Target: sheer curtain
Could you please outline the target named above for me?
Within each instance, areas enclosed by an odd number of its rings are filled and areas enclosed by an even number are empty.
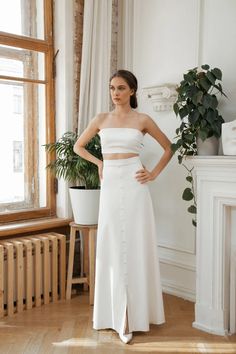
[[[82,50],[81,75],[79,103],[78,126],[78,133],[81,134],[88,124],[89,122],[97,113],[107,111],[109,110],[109,86],[110,68],[111,46],[112,11],[112,0],[85,0],[84,5],[83,41]]]

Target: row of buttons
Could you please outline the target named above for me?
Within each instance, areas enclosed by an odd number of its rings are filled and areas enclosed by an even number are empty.
[[[122,247],[121,248],[122,253],[123,269],[123,273],[124,283],[127,288],[127,247],[125,231],[125,221],[124,194],[124,184],[123,186],[124,181],[122,179],[122,174],[120,174],[120,207],[120,226]]]

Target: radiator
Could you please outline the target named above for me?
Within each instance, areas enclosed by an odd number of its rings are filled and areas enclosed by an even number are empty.
[[[7,315],[9,316],[17,312],[41,306],[50,302],[55,302],[59,299],[65,299],[65,285],[66,263],[66,236],[54,232],[43,234],[17,238],[0,241],[0,317]]]

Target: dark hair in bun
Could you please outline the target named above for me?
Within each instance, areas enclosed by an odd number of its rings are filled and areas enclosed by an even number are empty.
[[[136,92],[138,88],[138,83],[136,78],[134,74],[131,72],[127,70],[119,69],[121,70],[118,70],[111,76],[110,81],[115,77],[120,77],[124,79],[127,83],[129,85],[130,89],[133,89],[134,91],[133,95],[130,96],[130,106],[133,108],[137,108],[138,104],[137,101]]]

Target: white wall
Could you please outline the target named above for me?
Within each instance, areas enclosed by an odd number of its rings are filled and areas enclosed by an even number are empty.
[[[139,81],[139,88],[165,83],[179,83],[184,72],[193,67],[207,63],[211,66],[221,68],[223,72],[223,87],[231,100],[221,100],[221,112],[226,121],[236,119],[236,77],[234,68],[236,60],[236,22],[234,17],[236,12],[236,1],[232,0],[137,0],[128,0],[133,9],[133,38],[133,46],[125,47],[126,54],[120,52],[120,58],[129,56],[133,58],[133,63],[127,69],[133,70]],[[178,165],[175,156],[164,172],[150,186],[155,207],[158,230],[157,237],[159,248],[162,278],[164,291],[194,300],[195,296],[195,230],[191,223],[191,216],[186,210],[190,204],[182,200],[181,195],[186,186],[185,179],[186,173],[184,168]],[[146,101],[139,94],[139,111],[148,113],[172,141],[178,122],[173,112],[154,112],[150,103]],[[152,138],[146,137],[142,158],[147,166],[153,166],[158,160],[162,153],[161,149]]]
[[[226,122],[236,119],[236,77],[235,73],[236,51],[236,23],[235,19],[236,9],[236,0],[208,0],[203,2],[201,14],[201,26],[202,30],[200,48],[200,56],[201,62],[207,62],[212,64],[212,66],[221,67],[223,74],[223,87],[228,97],[228,99],[223,98],[220,102],[220,108]]]
[[[137,75],[140,88],[150,85],[160,84],[168,82],[179,83],[182,78],[182,74],[192,67],[206,63],[221,68],[223,72],[223,86],[230,100],[221,100],[221,112],[226,121],[236,119],[236,77],[234,67],[236,60],[236,23],[235,18],[236,0],[124,0],[127,8],[135,10],[129,12],[129,16],[133,16],[132,21],[124,19],[120,22],[126,25],[132,33],[122,33],[123,39],[126,38],[127,45],[123,47],[126,53],[119,52],[119,63],[121,68],[122,58],[126,58],[130,68]],[[195,296],[195,231],[191,224],[191,217],[186,210],[189,204],[181,200],[182,190],[186,187],[184,168],[178,165],[175,156],[169,165],[156,181],[150,184],[156,215],[158,230],[157,238],[161,263],[161,271],[164,291],[194,300]],[[73,34],[73,0],[55,1],[55,49],[60,51],[57,58],[56,103],[57,137],[66,131],[72,129],[73,85]],[[139,110],[150,115],[171,140],[174,136],[178,122],[173,112],[154,112],[150,103],[139,97]],[[163,152],[153,139],[146,137],[142,158],[148,168],[155,164]],[[67,185],[60,180],[57,202],[58,216],[65,217],[71,214]],[[133,47],[129,42],[130,37],[133,41]],[[120,51],[123,43],[119,43]]]

